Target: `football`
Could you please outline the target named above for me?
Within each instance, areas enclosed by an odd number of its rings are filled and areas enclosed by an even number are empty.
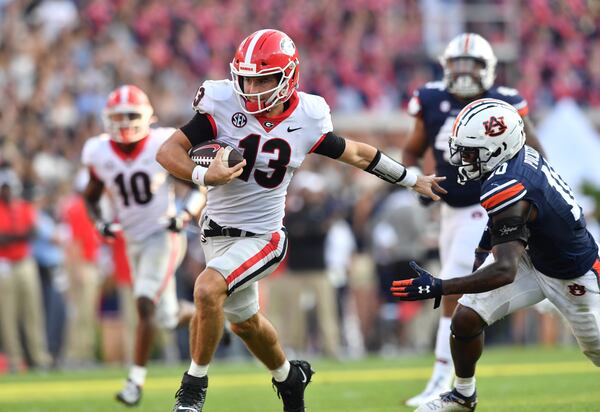
[[[243,161],[243,155],[234,147],[224,142],[216,140],[211,140],[195,146],[190,149],[188,153],[192,161],[201,166],[208,167],[215,157],[220,148],[224,148],[222,160],[225,166],[232,167]]]

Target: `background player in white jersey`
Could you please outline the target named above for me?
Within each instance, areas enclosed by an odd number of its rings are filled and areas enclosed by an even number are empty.
[[[404,147],[403,163],[408,166],[416,166],[428,148],[432,147],[437,175],[448,177],[441,185],[448,191],[442,197],[439,245],[441,268],[440,278],[470,274],[473,263],[473,252],[487,221],[485,211],[479,204],[479,191],[480,183],[475,181],[458,183],[457,168],[450,164],[448,141],[452,125],[459,111],[470,102],[482,97],[490,97],[502,100],[514,106],[524,118],[528,144],[541,151],[531,123],[527,117],[528,105],[516,90],[500,86],[494,86],[496,58],[490,45],[483,37],[473,33],[464,33],[454,38],[448,45],[440,59],[444,72],[444,80],[427,84],[416,91],[409,104],[409,111],[415,118],[415,123],[411,134]],[[450,319],[460,296],[444,296],[442,300],[442,311],[439,323],[435,349],[436,362],[430,379],[423,392],[407,400],[406,405],[417,406],[450,389],[454,374],[449,340],[450,332]]]
[[[480,99],[464,107],[455,121],[450,140],[451,162],[458,166],[461,179],[482,181],[480,202],[489,216],[488,227],[481,240],[486,250],[493,252],[493,259],[468,276],[438,279],[412,262],[418,277],[393,282],[392,293],[403,300],[437,299],[442,295],[464,293],[452,318],[451,344],[456,376],[454,389],[420,406],[415,412],[466,412],[476,410],[475,368],[483,349],[485,327],[521,308],[536,304],[546,298],[555,306],[569,324],[582,351],[596,366],[600,366],[600,262],[597,243],[587,229],[582,211],[569,187],[543,156],[534,149],[525,145],[523,120],[513,106],[497,99]]]
[[[196,310],[191,326],[191,344],[192,362],[182,381],[173,411],[200,412],[204,405],[208,383],[207,370],[222,332],[224,316],[230,321],[232,331],[242,338],[249,349],[271,372],[285,412],[304,411],[304,391],[313,373],[308,361],[287,361],[273,327],[259,311],[257,280],[271,273],[284,257],[287,245],[287,236],[282,224],[286,191],[293,173],[301,164],[306,155],[313,152],[334,158],[365,170],[389,182],[403,185],[438,200],[431,188],[443,191],[436,183],[444,178],[418,176],[372,146],[344,139],[333,134],[329,107],[322,97],[297,92],[299,69],[298,53],[293,42],[286,34],[276,30],[260,30],[247,37],[240,45],[231,64],[232,80],[206,81],[199,89],[193,105],[197,113],[192,120],[162,145],[156,159],[175,176],[209,186],[207,206],[203,227],[203,245],[207,266],[196,281],[194,295]],[[215,137],[241,150],[245,160],[230,169],[222,165],[222,149],[208,168],[196,166],[186,152],[193,146]]]
[[[133,364],[123,390],[116,395],[117,400],[131,407],[139,403],[146,374],[146,365],[149,358],[156,323],[165,328],[173,329],[180,321],[175,287],[174,274],[185,253],[186,242],[181,230],[184,220],[199,213],[204,204],[204,196],[197,190],[191,191],[185,206],[186,210],[177,216],[175,208],[174,181],[155,159],[159,146],[174,132],[172,128],[150,128],[153,110],[145,93],[136,86],[125,85],[110,93],[103,115],[107,133],[89,139],[83,148],[82,161],[90,169],[90,180],[84,193],[89,212],[101,234],[106,237],[113,237],[116,224],[103,220],[99,204],[103,191],[107,192],[113,204],[118,222],[126,238],[128,258],[134,281],[133,292],[137,306],[138,320]]]

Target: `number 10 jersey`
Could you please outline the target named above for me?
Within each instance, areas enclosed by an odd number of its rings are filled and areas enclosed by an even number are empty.
[[[122,226],[126,238],[135,241],[140,241],[160,230],[164,230],[166,217],[175,215],[175,202],[173,185],[168,173],[155,159],[157,151],[161,145],[176,129],[170,128],[155,128],[150,131],[149,136],[138,142],[136,148],[130,153],[122,152],[115,142],[111,140],[106,133],[87,140],[82,151],[82,163],[89,168],[96,177],[103,182],[116,213],[117,219]]]
[[[276,117],[267,117],[260,115],[251,115],[243,112],[230,80],[220,81],[205,81],[198,91],[194,104],[194,110],[207,116],[211,122],[215,138],[239,149],[247,162],[242,175],[226,185],[209,187],[206,213],[213,220],[223,227],[233,227],[260,234],[276,231],[282,227],[287,189],[294,172],[302,163],[307,154],[315,150],[327,132],[333,131],[329,107],[322,97],[299,92],[292,95],[284,112]],[[192,144],[202,143],[191,137]]]

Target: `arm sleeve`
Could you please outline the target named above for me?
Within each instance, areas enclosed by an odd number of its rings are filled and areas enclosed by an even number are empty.
[[[199,144],[215,138],[214,130],[212,122],[210,120],[209,115],[197,112],[193,118],[186,124],[179,129],[186,135],[193,147]]]
[[[338,159],[343,153],[346,147],[345,139],[341,137],[336,135],[332,132],[328,132],[318,144],[312,151],[315,153],[335,159]]]

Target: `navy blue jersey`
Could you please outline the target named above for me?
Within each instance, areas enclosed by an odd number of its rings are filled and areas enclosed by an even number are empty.
[[[592,236],[586,229],[586,224],[581,208],[577,203],[570,188],[559,175],[537,151],[525,145],[514,158],[499,166],[481,185],[481,203],[491,217],[522,199],[531,202],[537,210],[537,216],[534,222],[526,224],[530,231],[527,251],[535,268],[547,276],[560,279],[571,279],[582,275],[591,269],[598,256],[598,247]]]
[[[443,201],[454,207],[461,207],[473,205],[479,203],[480,183],[473,181],[460,186],[457,181],[457,168],[449,163],[449,146],[448,142],[453,124],[457,115],[469,102],[461,101],[448,92],[442,82],[430,82],[415,92],[409,104],[408,110],[411,115],[421,117],[424,122],[427,138],[428,146],[433,148],[436,166],[436,175],[448,177],[441,185],[449,192],[441,196]],[[523,117],[527,114],[528,108],[526,100],[520,96],[517,90],[504,87],[493,87],[482,95],[481,98],[493,98],[502,100],[514,106]]]

